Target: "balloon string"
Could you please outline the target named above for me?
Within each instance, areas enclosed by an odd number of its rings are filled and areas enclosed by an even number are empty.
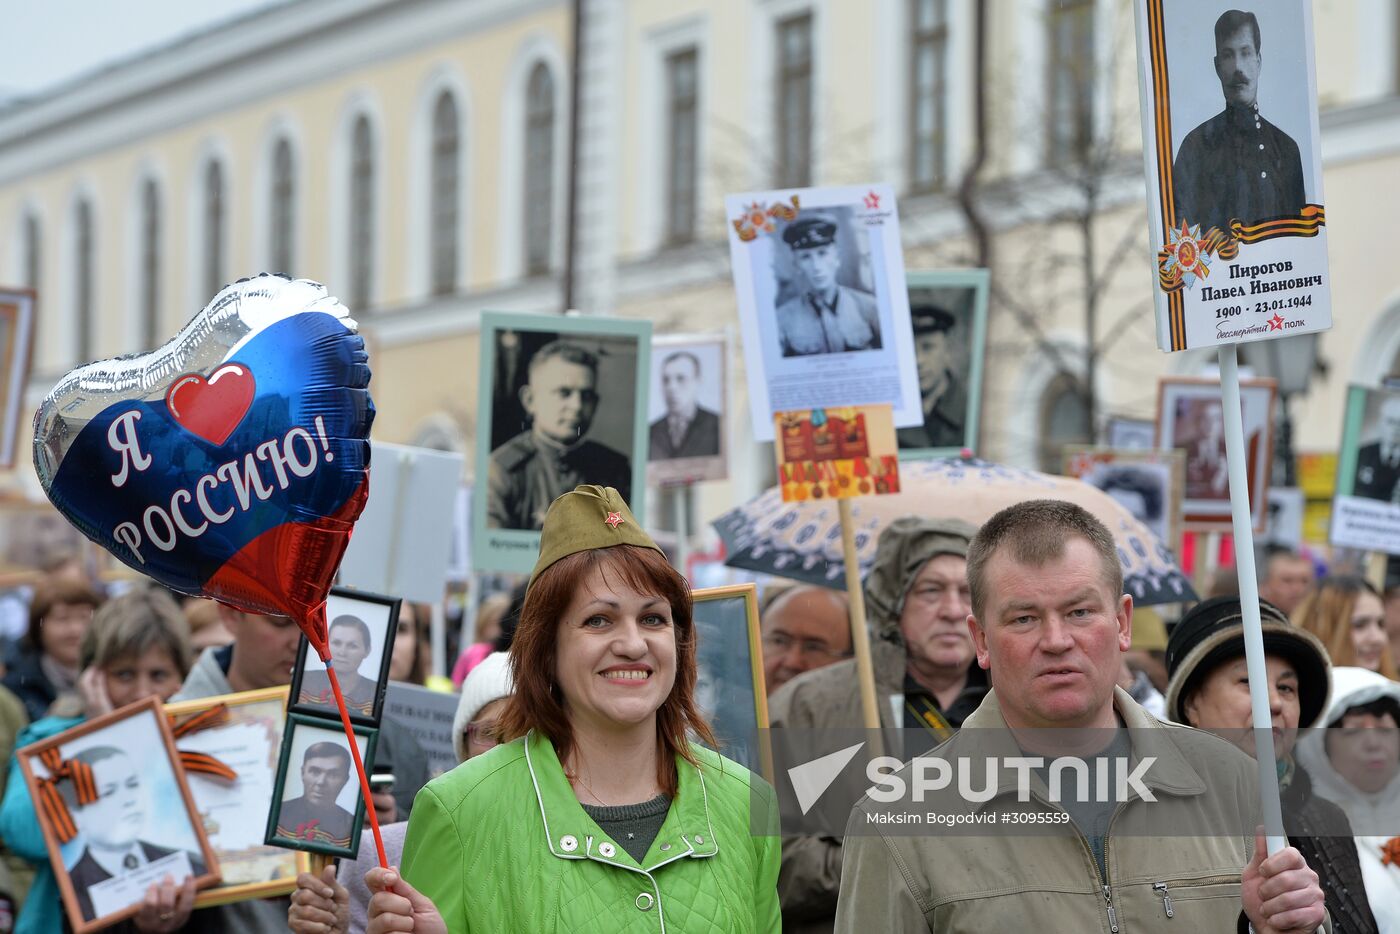
[[[327,662],[326,669],[346,736],[349,742],[350,750],[359,780],[381,868],[388,869],[389,867],[368,779],[359,751],[356,737],[349,719],[347,709],[334,667]]]

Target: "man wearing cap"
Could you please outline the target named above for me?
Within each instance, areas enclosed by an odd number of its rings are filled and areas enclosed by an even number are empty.
[[[975,529],[963,521],[907,516],[895,520],[880,534],[875,557],[863,587],[872,636],[871,651],[881,726],[904,729],[906,740],[901,758],[928,750],[953,733],[980,703],[989,683],[985,672],[976,665],[975,650],[965,622],[970,609],[966,567],[967,548]],[[831,931],[841,877],[842,842],[834,837],[809,835],[784,838],[779,890],[784,912],[785,932]],[[797,675],[769,698],[770,726],[807,730],[860,728],[864,724],[854,658]]]
[[[838,275],[841,263],[841,253],[836,242],[838,224],[824,214],[798,217],[783,231],[783,241],[789,245],[800,293],[779,306],[776,313],[780,345],[784,357],[850,352],[881,349],[881,336],[878,308],[873,296],[867,292],[839,284]]]
[[[900,448],[918,449],[963,446],[966,440],[967,393],[961,378],[954,368],[955,362],[950,345],[950,332],[955,324],[955,317],[943,307],[924,305],[911,308],[915,355],[924,419],[922,426],[898,429],[897,438]]]
[[[1216,20],[1214,67],[1226,101],[1224,110],[1186,134],[1173,165],[1176,224],[1200,225],[1202,232],[1217,227],[1225,231],[1233,219],[1248,224],[1279,217],[1300,215],[1306,200],[1299,148],[1293,139],[1261,116],[1258,106],[1258,80],[1261,68],[1261,36],[1257,17],[1252,13],[1229,9]]]

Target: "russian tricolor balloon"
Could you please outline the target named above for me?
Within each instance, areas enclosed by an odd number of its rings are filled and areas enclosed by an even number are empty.
[[[347,309],[315,282],[262,274],[227,286],[166,345],[149,353],[86,364],[66,374],[41,405],[35,421],[35,467],[49,499],[82,532],[136,570],[178,591],[210,597],[250,612],[292,617],[325,657],[324,601],[368,494],[369,432],[375,410],[367,389],[370,375],[364,343]]]

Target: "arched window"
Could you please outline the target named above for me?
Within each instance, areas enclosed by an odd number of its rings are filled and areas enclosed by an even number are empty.
[[[79,363],[91,360],[93,356],[95,319],[93,305],[94,301],[95,253],[92,211],[89,201],[85,198],[78,201],[74,209],[74,319],[75,349]]]
[[[139,279],[139,323],[138,340],[141,350],[149,350],[157,343],[160,297],[159,288],[160,266],[160,197],[156,182],[148,178],[142,186],[141,201],[140,254]]]
[[[203,258],[203,279],[205,300],[211,299],[226,282],[224,266],[225,212],[225,195],[223,169],[220,160],[211,159],[205,168],[203,206],[204,251]]]
[[[928,191],[940,188],[947,174],[944,159],[947,117],[948,25],[947,0],[910,0],[911,30],[909,140],[909,188],[913,191]]]
[[[555,95],[554,80],[546,65],[539,63],[531,70],[527,88],[524,204],[525,270],[528,275],[547,274],[550,266],[553,208]]]
[[[1061,473],[1065,445],[1092,442],[1092,429],[1083,387],[1080,381],[1071,375],[1062,372],[1053,379],[1047,387],[1042,398],[1040,425],[1040,470],[1054,474]]]
[[[271,210],[271,267],[270,271],[294,275],[295,195],[295,169],[291,143],[285,138],[280,138],[274,146],[272,163]]]
[[[23,222],[23,283],[26,288],[39,290],[42,272],[42,245],[39,221],[35,214],[27,213]]]
[[[433,110],[432,133],[430,209],[429,214],[431,219],[430,242],[432,292],[436,295],[452,294],[457,286],[459,181],[458,174],[460,143],[457,107],[452,94],[444,90],[437,99]]]
[[[352,148],[350,190],[351,217],[350,222],[350,308],[357,311],[369,306],[372,294],[375,217],[374,186],[374,160],[372,131],[367,116],[361,115],[355,121],[352,133]]]

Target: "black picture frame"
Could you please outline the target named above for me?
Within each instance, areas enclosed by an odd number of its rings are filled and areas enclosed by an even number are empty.
[[[319,716],[291,713],[286,720],[264,840],[266,845],[352,859],[357,857],[366,807],[351,757],[347,780],[338,793],[337,798],[348,788],[352,789],[355,804],[345,845],[334,843],[329,832],[323,831],[329,839],[319,839],[316,827],[310,827],[299,837],[295,830],[289,834],[282,825],[286,807],[301,797],[285,800],[289,773],[294,766],[300,770],[306,751],[316,742],[338,743],[348,754],[348,743],[341,724]],[[356,736],[365,738],[361,756],[367,774],[372,773],[379,729],[369,725],[353,724],[352,728]],[[340,805],[333,803],[332,807],[344,811]]]
[[[352,687],[341,678],[341,688],[345,695],[347,711],[352,722],[377,727],[382,717],[399,611],[402,603],[401,598],[343,588],[333,588],[327,602],[327,636],[330,641],[335,622],[349,610],[355,609],[371,634],[368,653],[359,670],[360,680]],[[289,695],[289,711],[338,721],[339,715],[329,688],[325,667],[304,636],[299,647]],[[378,654],[373,683],[369,682],[363,666],[374,658],[377,648]],[[365,620],[364,616],[371,616],[375,623]],[[326,698],[325,702],[315,699],[318,695]]]

